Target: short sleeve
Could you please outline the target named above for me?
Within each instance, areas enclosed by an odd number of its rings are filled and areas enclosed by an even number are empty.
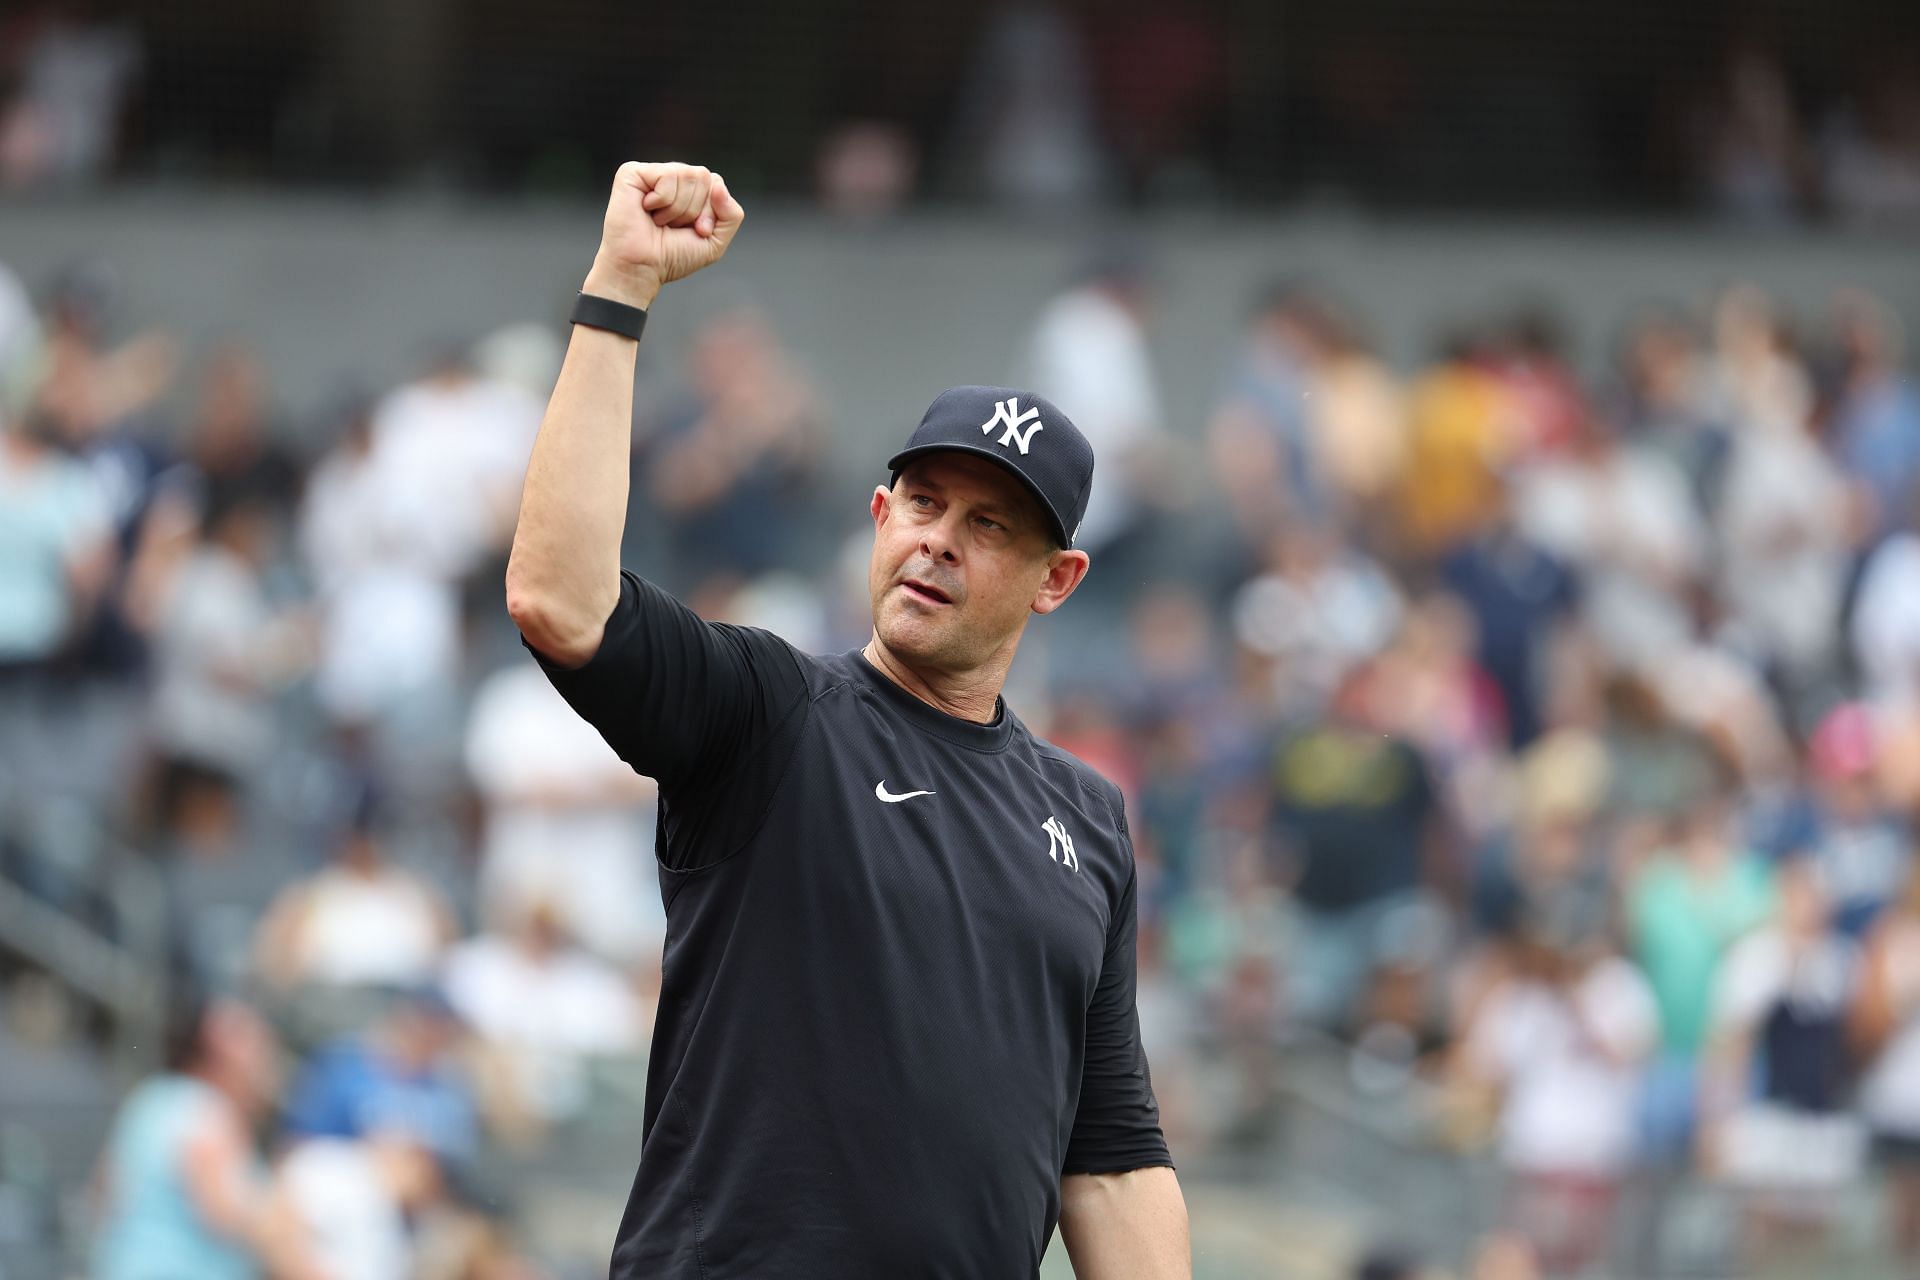
[[[1163,1133],[1140,1033],[1136,1002],[1137,880],[1128,841],[1128,875],[1110,925],[1102,972],[1087,1014],[1085,1050],[1080,1096],[1063,1169],[1063,1174],[1099,1174],[1172,1164]]]
[[[805,678],[794,650],[780,638],[762,630],[707,622],[659,588],[623,570],[620,598],[608,619],[600,648],[583,667],[568,669],[552,663],[528,645],[556,689],[635,771],[659,780],[664,788],[684,788],[727,772],[806,700]]]

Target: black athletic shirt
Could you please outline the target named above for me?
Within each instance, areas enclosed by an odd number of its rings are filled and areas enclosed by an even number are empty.
[[[991,725],[951,718],[896,686],[857,653],[815,658],[762,630],[705,622],[664,592],[628,573],[598,654],[579,670],[544,665],[555,686],[631,766],[661,783],[659,862],[668,926],[639,1165],[612,1259],[614,1277],[961,1277],[994,1280],[1035,1275],[1059,1213],[1061,1176],[1169,1165],[1135,1013],[1135,867],[1118,789],[1072,756],[1034,737],[1003,704]]]

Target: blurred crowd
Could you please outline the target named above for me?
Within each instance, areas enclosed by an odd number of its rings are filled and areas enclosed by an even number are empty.
[[[1547,307],[1462,316],[1421,368],[1393,368],[1323,282],[1277,280],[1252,297],[1207,421],[1170,420],[1153,349],[1153,272],[1134,253],[1101,253],[1033,319],[1015,380],[1061,404],[1095,444],[1101,474],[1081,537],[1096,567],[1072,606],[1032,628],[1008,698],[1026,720],[1121,783],[1141,859],[1141,1017],[1171,1143],[1186,1165],[1272,1146],[1296,1049],[1335,1045],[1361,1094],[1407,1117],[1427,1144],[1497,1160],[1509,1274],[1584,1275],[1615,1257],[1617,1212],[1633,1188],[1704,1180],[1730,1195],[1750,1257],[1818,1248],[1848,1198],[1884,1185],[1886,1246],[1920,1267],[1920,886],[1910,828],[1920,813],[1920,399],[1895,312],[1865,291],[1793,311],[1749,285],[1624,316],[1606,368],[1575,368]],[[654,796],[553,694],[506,621],[501,585],[520,479],[564,335],[533,325],[442,345],[403,386],[348,389],[296,422],[242,338],[191,352],[167,332],[124,332],[111,271],[82,264],[34,289],[0,275],[0,731],[8,816],[0,864],[21,889],[113,937],[123,926],[45,804],[78,796],[112,848],[160,873],[176,1016],[167,1064],[126,1098],[95,1179],[96,1276],[133,1280],[158,1256],[197,1276],[502,1277],[539,1274],[502,1226],[496,1154],[537,1152],[582,1125],[638,1138],[638,1108],[605,1110],[609,1074],[645,1060],[665,926],[651,860]],[[642,360],[626,559],[712,617],[768,625],[806,648],[850,648],[866,639],[864,492],[876,478],[830,465],[831,401],[751,304],[712,309],[673,368]]]
[[[724,169],[748,195],[810,196],[832,214],[869,221],[923,199],[1059,217],[1117,204],[1200,206],[1279,200],[1388,207],[1531,206],[1583,212],[1697,208],[1760,226],[1824,219],[1855,227],[1912,229],[1920,215],[1920,30],[1899,5],[1850,0],[1828,9],[1739,5],[1704,21],[1647,0],[1544,12],[1487,4],[1469,12],[1381,0],[1364,15],[1329,11],[1297,22],[1211,0],[1037,0],[929,11],[856,0],[833,9],[739,0],[721,42],[697,16],[665,12],[647,26],[647,46],[674,74],[635,75],[625,43],[604,38],[628,19],[608,0],[567,0],[532,25],[513,6],[440,4],[409,22],[390,12],[294,2],[264,12],[231,2],[173,10],[115,0],[34,0],[0,18],[0,191],[67,190],[114,178],[366,183],[584,194],[630,155],[702,154]],[[825,21],[841,33],[813,60],[785,56]]]

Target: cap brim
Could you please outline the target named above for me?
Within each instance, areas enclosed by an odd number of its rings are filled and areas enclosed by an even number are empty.
[[[939,452],[958,452],[976,455],[991,460],[1017,479],[1036,498],[1050,522],[1060,548],[1071,548],[1072,540],[1059,513],[1043,491],[1022,471],[998,451],[982,446],[943,442],[923,445],[898,452],[886,463],[895,479],[907,463],[920,457]]]

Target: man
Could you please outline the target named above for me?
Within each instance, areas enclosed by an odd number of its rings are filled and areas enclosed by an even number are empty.
[[[1056,610],[1084,578],[1089,557],[1070,545],[1092,483],[1091,447],[1051,404],[1016,390],[959,387],[940,396],[871,498],[873,637],[862,651],[808,657],[762,630],[708,624],[619,567],[639,316],[663,285],[720,259],[744,218],[720,177],[696,166],[624,164],[618,173],[565,363],[531,458],[507,580],[508,609],[558,688],[632,766],[661,783],[659,862],[669,927],[639,1169],[613,1256],[616,1277],[1035,1276],[1056,1219],[1081,1279],[1189,1276],[1186,1212],[1161,1133],[1134,1010],[1136,876],[1118,789],[1068,755],[1032,737],[998,698],[1028,614]]]

